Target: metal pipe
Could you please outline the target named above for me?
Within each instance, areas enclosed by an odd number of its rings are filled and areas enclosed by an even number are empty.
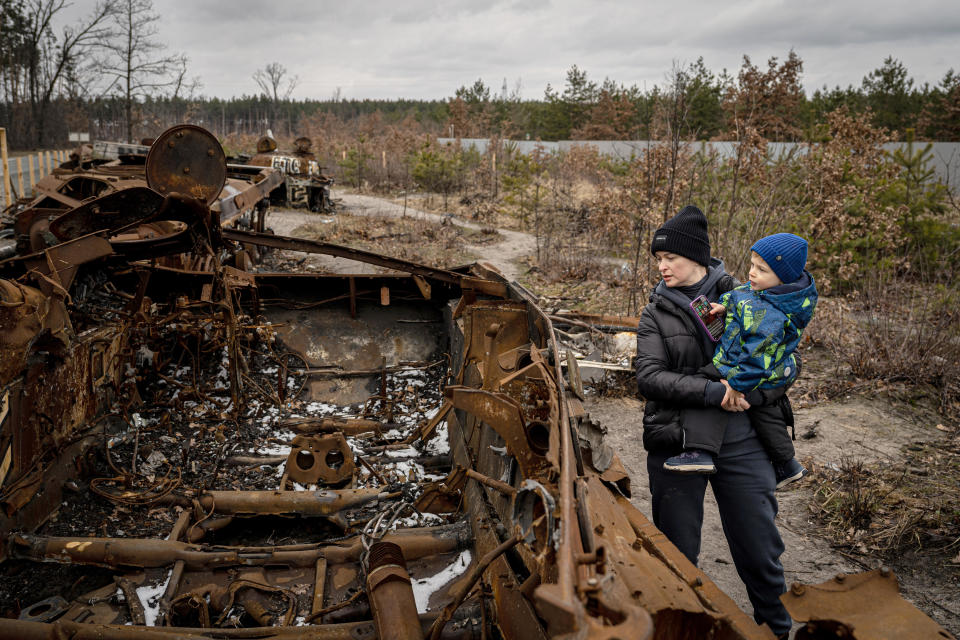
[[[247,514],[264,514],[273,515],[291,513],[303,516],[319,516],[335,514],[345,509],[371,502],[389,495],[378,489],[347,489],[337,491],[329,490],[307,491],[209,491],[199,497],[200,504],[207,510],[214,509],[217,513],[234,515]]]
[[[282,565],[294,567],[314,567],[318,559],[324,558],[330,563],[352,562],[360,559],[362,548],[359,536],[339,544],[309,548],[294,545],[290,547],[239,547],[198,545],[168,540],[143,539],[46,537],[27,534],[12,534],[7,541],[7,549],[10,557],[68,564],[81,564],[108,567],[165,567],[181,560],[187,569],[198,570],[245,565],[249,566]],[[467,544],[469,529],[458,523],[457,525],[396,531],[387,534],[384,539],[402,546],[406,558],[414,559],[459,550]]]
[[[366,584],[368,599],[380,640],[423,640],[424,636],[418,617],[416,603],[409,574],[401,547],[389,542],[379,542],[370,547],[369,566]]]
[[[517,489],[510,485],[501,481],[491,478],[472,469],[466,469],[466,475],[471,478],[487,486],[492,488],[505,495],[510,496],[515,496],[517,493]]]

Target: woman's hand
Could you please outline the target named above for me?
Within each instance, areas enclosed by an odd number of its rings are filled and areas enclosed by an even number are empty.
[[[751,405],[745,398],[744,394],[733,389],[725,379],[720,381],[726,387],[726,392],[720,406],[725,410],[733,412],[740,412],[749,409]]]

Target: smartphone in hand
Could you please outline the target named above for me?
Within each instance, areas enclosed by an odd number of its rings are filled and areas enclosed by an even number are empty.
[[[711,304],[705,296],[701,295],[691,301],[690,306],[695,316],[712,341],[717,343],[724,330],[724,322],[722,316],[711,311]]]

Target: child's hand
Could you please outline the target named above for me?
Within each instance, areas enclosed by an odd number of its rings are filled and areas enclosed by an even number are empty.
[[[720,406],[726,411],[735,412],[740,412],[749,409],[751,405],[745,398],[744,394],[733,389],[725,379],[720,381],[726,387],[726,392]]]
[[[724,315],[726,311],[726,307],[718,303],[710,303],[711,309],[710,313],[716,315]]]

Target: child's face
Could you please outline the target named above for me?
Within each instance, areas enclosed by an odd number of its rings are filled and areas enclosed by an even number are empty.
[[[680,255],[663,251],[659,251],[654,254],[658,261],[658,268],[661,276],[668,287],[688,286],[697,283],[705,274],[705,268],[700,264]]]
[[[751,264],[749,272],[749,282],[753,290],[763,290],[783,284],[764,259],[755,252],[751,252]]]

